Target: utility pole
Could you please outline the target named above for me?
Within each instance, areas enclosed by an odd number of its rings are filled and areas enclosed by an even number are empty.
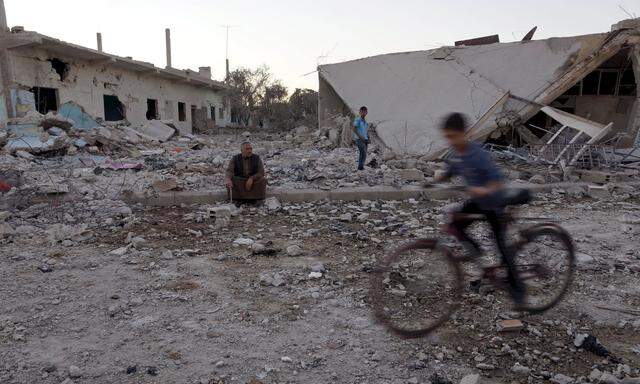
[[[226,29],[226,51],[225,56],[226,72],[225,81],[228,80],[230,72],[229,63],[229,32],[231,28],[236,27],[232,25],[223,25],[222,27]]]

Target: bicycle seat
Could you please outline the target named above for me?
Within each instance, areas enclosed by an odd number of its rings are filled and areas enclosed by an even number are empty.
[[[507,188],[504,192],[504,206],[515,206],[527,204],[533,200],[533,196],[530,190],[523,188]]]

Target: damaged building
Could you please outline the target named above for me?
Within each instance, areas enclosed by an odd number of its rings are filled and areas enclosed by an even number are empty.
[[[640,142],[640,108],[638,85],[640,74],[640,19],[630,19],[614,25],[611,32],[581,36],[532,40],[533,31],[520,42],[499,43],[496,36],[459,42],[453,47],[442,47],[434,50],[388,54],[319,67],[319,127],[334,127],[352,117],[362,104],[369,107],[369,118],[383,144],[394,153],[438,158],[445,154],[446,146],[438,130],[439,121],[448,111],[464,112],[472,120],[471,137],[500,146],[527,148],[528,155],[552,165],[571,165],[584,158],[587,146],[603,146],[622,151],[610,152],[607,156],[630,156],[639,161],[640,150],[635,152]]]
[[[227,125],[230,121],[230,111],[224,96],[225,84],[212,80],[211,67],[200,67],[198,71],[174,69],[171,65],[170,31],[166,30],[167,54],[167,68],[159,68],[149,63],[107,53],[102,50],[102,36],[98,34],[97,49],[91,49],[66,42],[15,26],[9,31],[5,25],[0,35],[0,65],[1,69],[0,120],[4,123],[12,119],[20,119],[33,110],[43,115],[53,111],[63,117],[73,120],[75,129],[90,129],[98,125],[121,123],[128,126],[142,126],[153,120],[164,120],[183,133],[200,132]]]

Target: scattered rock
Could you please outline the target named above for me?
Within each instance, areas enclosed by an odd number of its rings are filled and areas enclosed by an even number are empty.
[[[574,382],[574,379],[565,375],[561,374],[557,374],[551,378],[550,381],[556,384],[570,384]]]
[[[78,366],[72,365],[68,368],[69,373],[69,377],[74,379],[82,377],[83,373],[81,369]]]
[[[471,374],[471,375],[464,376],[460,382],[460,384],[480,384],[481,380],[481,379],[480,375],[476,374]]]
[[[292,245],[291,245],[286,248],[286,252],[288,256],[294,257],[302,255],[304,253],[302,248],[298,245],[294,245],[296,244]]]
[[[535,175],[529,179],[529,182],[535,184],[545,184],[546,182],[546,178],[542,175],[538,174],[536,175]]]

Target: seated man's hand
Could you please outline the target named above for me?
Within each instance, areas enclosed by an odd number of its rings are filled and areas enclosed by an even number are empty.
[[[245,187],[247,191],[251,191],[251,190],[253,186],[254,181],[252,177],[250,177],[246,182]]]
[[[233,183],[231,179],[229,178],[227,178],[226,182],[226,186],[228,189],[232,189],[233,187]]]

